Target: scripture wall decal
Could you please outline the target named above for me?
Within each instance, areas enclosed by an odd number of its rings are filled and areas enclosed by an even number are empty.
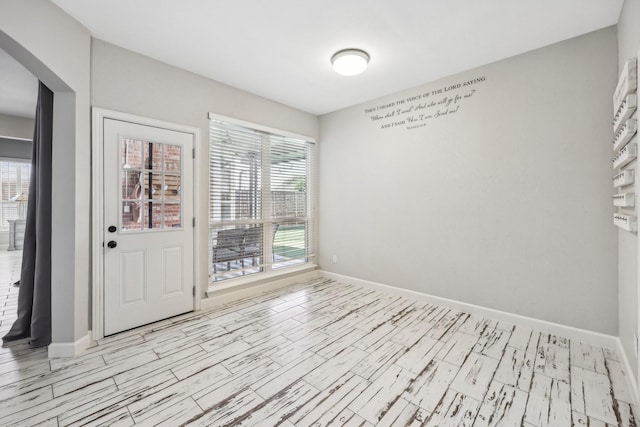
[[[388,129],[396,127],[400,127],[411,130],[428,126],[431,121],[457,114],[465,104],[471,100],[477,92],[476,85],[486,81],[486,77],[483,76],[453,84],[430,91],[423,91],[388,103],[380,104],[364,109],[365,115],[381,129]]]

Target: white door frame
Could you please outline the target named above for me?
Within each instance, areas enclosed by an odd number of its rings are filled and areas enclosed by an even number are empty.
[[[171,130],[186,133],[193,135],[193,147],[196,154],[200,153],[200,130],[196,128],[134,115],[100,108],[92,107],[92,114],[92,212],[91,241],[92,261],[92,339],[97,340],[104,337],[104,251],[103,243],[104,225],[104,167],[103,163],[104,149],[104,131],[103,124],[105,119],[112,119]],[[194,311],[200,310],[200,296],[203,292],[199,278],[199,239],[198,221],[194,221],[193,274],[195,290],[194,303]],[[199,174],[197,156],[193,163],[193,183],[194,217],[199,211]],[[186,217],[184,222],[192,220]]]

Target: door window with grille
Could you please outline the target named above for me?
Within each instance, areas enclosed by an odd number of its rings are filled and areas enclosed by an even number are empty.
[[[179,228],[182,224],[181,187],[182,155],[182,147],[178,145],[121,138],[121,217],[120,221],[122,231],[144,231]]]

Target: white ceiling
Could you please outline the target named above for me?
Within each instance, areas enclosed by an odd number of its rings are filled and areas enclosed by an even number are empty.
[[[204,76],[314,114],[322,114],[340,109],[612,25],[617,23],[624,0],[328,0],[320,1],[298,0],[108,0],[51,0],[88,28],[95,37]],[[370,66],[362,76],[342,78],[330,69],[330,56],[338,50],[353,47],[366,50],[371,56]]]
[[[31,118],[35,117],[35,113],[38,91],[38,81],[35,76],[28,71],[19,63],[4,51],[0,48],[0,114]]]

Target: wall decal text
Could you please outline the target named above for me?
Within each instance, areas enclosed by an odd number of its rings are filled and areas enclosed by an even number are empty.
[[[475,95],[477,90],[471,86],[487,81],[485,75],[473,79],[450,85],[431,91],[426,91],[395,100],[391,102],[364,109],[364,112],[372,122],[378,124],[380,129],[388,129],[400,126],[410,130],[428,126],[430,121],[457,114],[464,105]]]

